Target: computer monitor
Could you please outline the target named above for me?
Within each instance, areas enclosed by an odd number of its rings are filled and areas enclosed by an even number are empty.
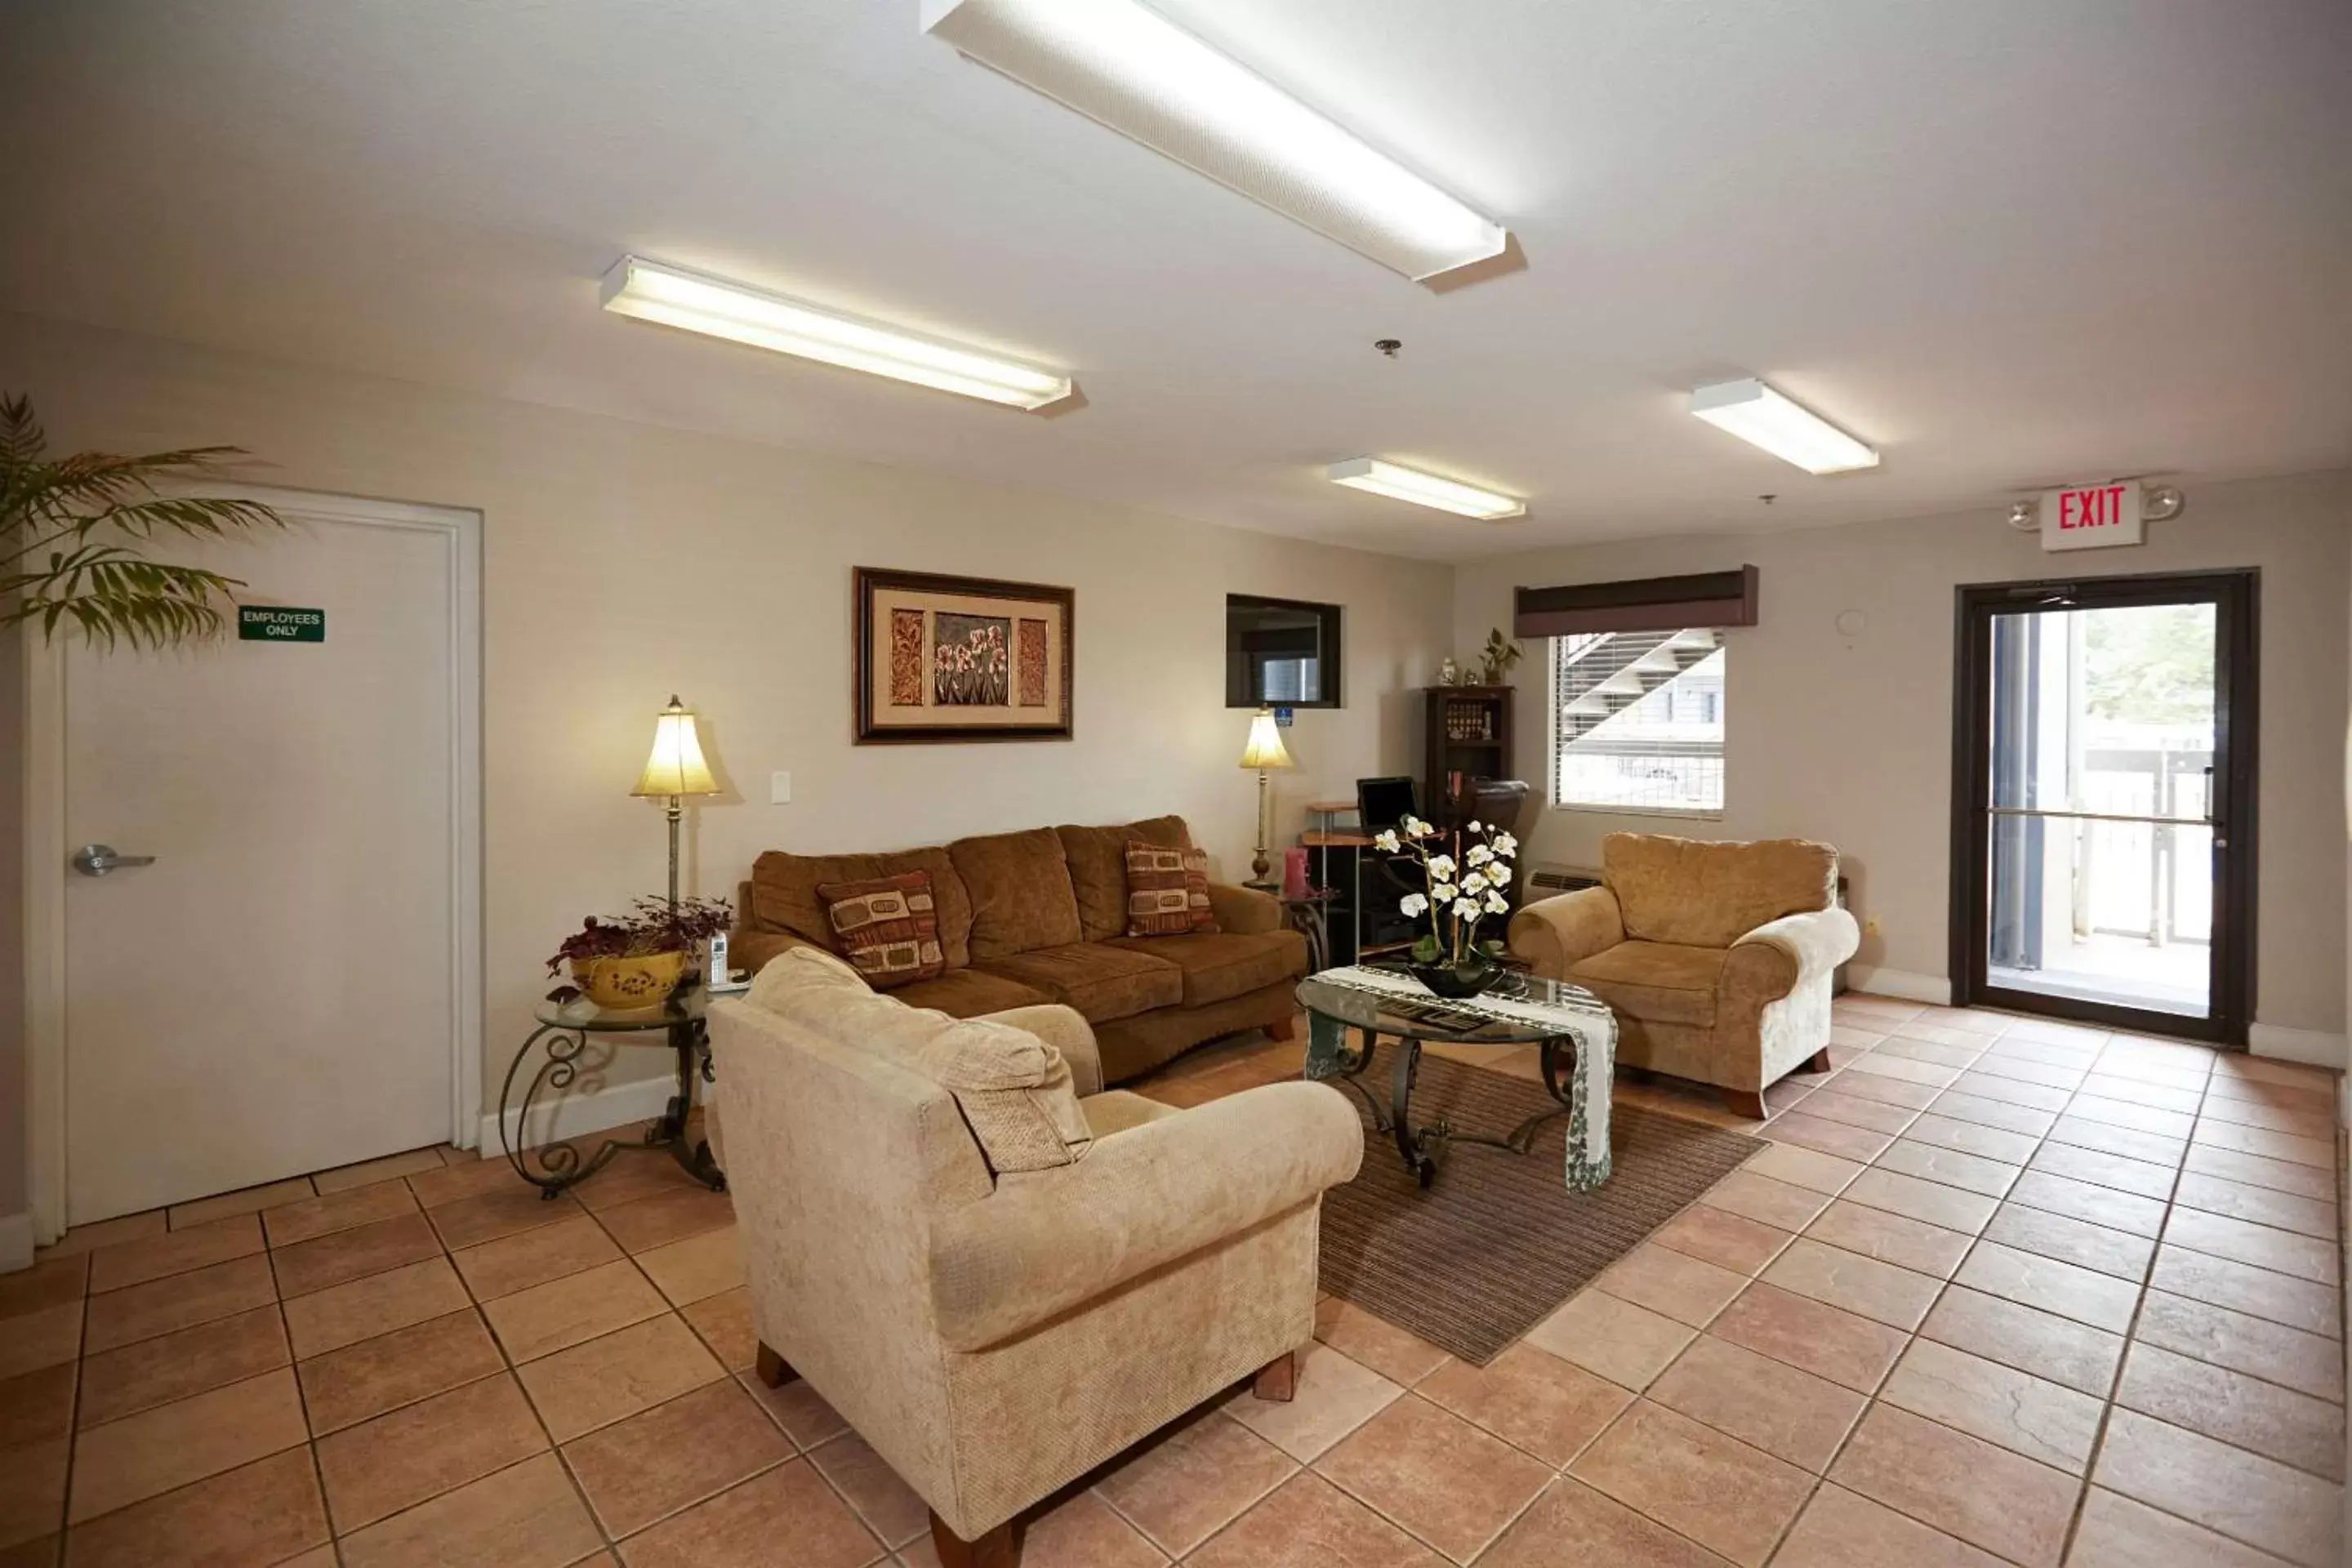
[[[1370,834],[1399,826],[1406,816],[1418,814],[1416,781],[1408,776],[1358,779],[1357,784],[1358,810],[1362,831]]]

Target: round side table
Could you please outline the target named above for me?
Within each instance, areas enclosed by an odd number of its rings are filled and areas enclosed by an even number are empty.
[[[663,1115],[644,1131],[642,1146],[667,1149],[692,1177],[716,1191],[725,1189],[725,1177],[713,1160],[707,1141],[690,1137],[688,1128],[698,1079],[710,1082],[711,1071],[704,1017],[709,994],[698,987],[653,1008],[605,1009],[583,997],[567,1003],[541,1001],[533,1011],[538,1025],[513,1058],[501,1089],[499,1126],[502,1147],[516,1173],[551,1199],[602,1168],[626,1142],[609,1138],[593,1154],[583,1155],[578,1143],[565,1139],[529,1148],[514,1147],[533,1112],[559,1102],[585,1066],[579,1059],[593,1035],[619,1046],[664,1047],[675,1053],[677,1088]],[[545,1057],[523,1082],[520,1102],[514,1099],[518,1076],[543,1041]]]
[[[1308,949],[1310,975],[1330,966],[1329,913],[1335,895],[1294,899],[1277,894],[1287,924],[1305,937]]]
[[[1308,948],[1310,975],[1328,967],[1329,950],[1328,910],[1338,896],[1329,890],[1305,898],[1292,898],[1283,893],[1281,883],[1271,881],[1251,881],[1242,884],[1244,888],[1268,895],[1281,905],[1286,925],[1304,936]]]

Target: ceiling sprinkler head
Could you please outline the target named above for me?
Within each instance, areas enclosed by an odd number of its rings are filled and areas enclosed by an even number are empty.
[[[2040,529],[2040,503],[2038,500],[2018,500],[2010,504],[2005,520],[2011,528],[2022,531],[2034,531]]]
[[[1773,504],[1777,499],[1777,493],[1759,494],[1757,498],[1760,502],[1768,506]]]
[[[1401,340],[1393,338],[1383,338],[1376,341],[1372,346],[1385,357],[1392,359],[1396,358],[1402,345]]]

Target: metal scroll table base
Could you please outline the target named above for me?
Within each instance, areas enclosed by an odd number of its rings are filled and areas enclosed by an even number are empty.
[[[515,1140],[528,1129],[532,1112],[562,1096],[576,1079],[582,1066],[578,1059],[594,1028],[554,1022],[540,1026],[519,1050],[506,1076],[500,1097],[500,1139],[507,1160],[521,1178],[538,1187],[548,1201],[602,1169],[629,1141],[607,1138],[593,1153],[583,1156],[577,1141],[556,1141],[529,1148],[515,1148]],[[699,1016],[674,1021],[667,1027],[668,1044],[676,1054],[677,1088],[662,1115],[646,1127],[637,1145],[667,1150],[682,1169],[701,1184],[723,1192],[727,1183],[705,1140],[689,1135],[696,1079],[712,1081],[705,1026]],[[525,1082],[520,1104],[508,1113],[518,1075],[543,1040],[546,1058]]]
[[[1429,1124],[1414,1124],[1410,1115],[1410,1100],[1418,1075],[1423,1043],[1415,1037],[1400,1037],[1391,1068],[1389,1100],[1385,1110],[1363,1079],[1381,1037],[1374,1030],[1356,1029],[1361,1047],[1354,1052],[1342,1051],[1333,1080],[1344,1084],[1361,1099],[1374,1121],[1374,1131],[1391,1134],[1402,1160],[1424,1189],[1433,1183],[1442,1153],[1450,1143],[1469,1143],[1496,1148],[1521,1156],[1530,1154],[1536,1136],[1544,1123],[1572,1110],[1571,1094],[1560,1077],[1560,1058],[1563,1048],[1572,1058],[1577,1044],[1571,1037],[1552,1037],[1540,1041],[1540,1065],[1544,1085],[1555,1105],[1526,1119],[1502,1137],[1457,1129],[1446,1119]]]

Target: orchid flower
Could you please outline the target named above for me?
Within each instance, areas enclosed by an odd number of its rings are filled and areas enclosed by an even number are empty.
[[[1392,854],[1399,852],[1401,847],[1397,832],[1392,829],[1386,829],[1376,835],[1374,840],[1374,847],[1382,852]]]
[[[1420,893],[1406,894],[1400,901],[1399,908],[1403,914],[1410,917],[1417,917],[1429,908],[1429,898]]]

